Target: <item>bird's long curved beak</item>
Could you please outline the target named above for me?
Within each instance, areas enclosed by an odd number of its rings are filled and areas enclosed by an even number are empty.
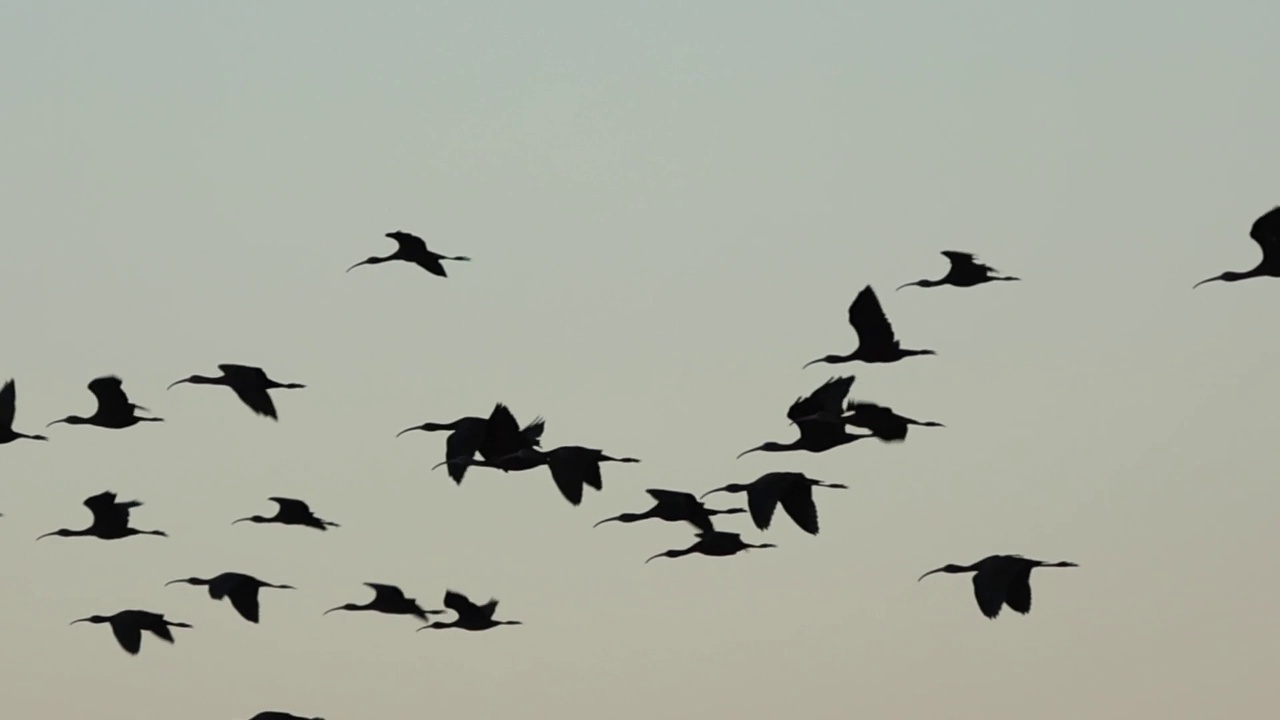
[[[645,564],[646,564],[652,560],[655,559],[662,557],[665,557],[665,553],[660,553],[653,556],[652,556],[645,560]]]
[[[1214,276],[1201,281],[1195,284],[1192,289],[1195,289],[1204,284],[1214,281],[1218,281],[1222,280],[1221,276]]]
[[[174,382],[167,386],[166,391],[177,385],[187,383],[189,382],[189,379],[184,378]]]
[[[808,362],[803,365],[802,370],[810,366],[824,361],[820,358]]]
[[[345,272],[349,272],[357,267],[368,264],[368,260],[362,261],[356,263],[348,268]]]
[[[231,524],[236,524],[240,522],[248,521],[252,518],[246,517],[245,518],[241,518],[233,521]]]
[[[66,423],[66,419],[59,419],[61,420],[56,420],[51,422],[46,425],[46,427],[50,427],[53,425],[61,423]]]
[[[918,286],[920,283],[920,281],[916,281],[914,282],[910,282],[897,287],[895,290],[896,291],[900,290],[906,287],[914,286]]]
[[[173,584],[182,583],[187,583],[187,579],[179,579],[171,581],[165,583],[165,587]]]
[[[335,611],[341,610],[344,609],[340,606],[338,607],[332,608],[322,613],[322,617],[323,616]]]
[[[431,623],[422,626],[415,630],[415,632],[428,629],[436,629],[436,623]]]
[[[735,459],[740,458],[747,454],[761,450],[763,446],[759,446],[754,448],[749,449],[737,455]]]
[[[612,521],[616,521],[620,520],[621,516],[617,516],[604,519],[596,523],[592,526],[593,528],[605,523]]]
[[[73,621],[68,625],[73,625],[82,622],[88,622],[90,618],[82,618]]]
[[[416,425],[418,426],[413,426],[405,429],[397,433],[396,438],[408,432],[416,430],[423,430],[424,426],[420,425]]]
[[[42,539],[46,537],[54,536],[57,534],[56,531],[55,532],[51,532],[43,534],[37,537],[36,540]]]
[[[925,573],[918,578],[918,582],[924,578],[932,574],[936,573],[941,572],[943,568],[938,568]]]
[[[699,495],[699,499],[705,498],[709,495],[717,492],[721,492],[725,490],[722,486],[721,488],[717,488],[707,491],[700,496]]]

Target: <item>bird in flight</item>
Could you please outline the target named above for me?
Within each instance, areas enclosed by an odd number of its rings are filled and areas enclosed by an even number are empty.
[[[722,531],[701,531],[696,533],[699,540],[687,548],[668,550],[650,557],[645,562],[661,557],[672,558],[677,558],[692,554],[699,554],[715,557],[731,556],[749,549],[776,548],[776,545],[770,543],[756,544],[747,543],[741,539],[741,534]]]
[[[325,720],[324,718],[318,717],[309,718],[295,715],[290,713],[279,711],[262,711],[248,720]]]
[[[116,493],[108,491],[87,498],[82,504],[92,512],[94,522],[88,527],[80,530],[62,529],[40,535],[37,540],[50,536],[67,537],[94,537],[105,540],[115,540],[137,535],[151,535],[167,537],[167,532],[156,530],[139,530],[129,526],[130,511],[142,505],[141,501],[118,501]]]
[[[875,403],[849,400],[845,407],[846,414],[822,412],[815,413],[802,419],[808,421],[823,421],[841,423],[858,427],[869,431],[883,442],[900,442],[906,439],[909,426],[934,427],[946,427],[942,424],[934,421],[920,421],[900,415],[889,408]]]
[[[1262,253],[1262,258],[1253,269],[1241,272],[1228,271],[1202,281],[1193,286],[1193,289],[1211,281],[1233,282],[1255,277],[1280,277],[1280,205],[1256,218],[1250,230],[1250,236],[1258,245]]]
[[[366,611],[397,615],[411,615],[425,621],[429,620],[428,615],[443,614],[445,610],[423,610],[414,598],[406,597],[401,589],[393,585],[377,583],[363,583],[375,591],[375,598],[366,604],[349,603],[327,610],[324,614],[339,611]]]
[[[463,417],[448,423],[434,423],[430,422],[404,429],[398,433],[397,437],[411,431],[450,431],[446,441],[446,460],[432,468],[448,464],[448,474],[457,484],[461,483],[468,467],[475,464],[469,462],[478,453],[493,464],[526,448],[536,448],[540,446],[540,439],[545,429],[545,420],[540,416],[521,428],[509,408],[502,403],[497,403],[487,418],[472,416]]]
[[[14,379],[9,379],[0,390],[0,445],[7,444],[18,439],[29,439],[47,442],[48,438],[42,435],[32,435],[18,432],[13,429],[16,407],[16,389]]]
[[[211,578],[192,577],[170,581],[165,586],[183,583],[195,586],[206,586],[210,597],[214,600],[230,599],[232,606],[245,620],[257,624],[260,619],[259,590],[263,588],[288,589],[296,589],[292,586],[268,583],[250,575],[236,572],[223,572]]]
[[[301,389],[307,386],[296,383],[281,383],[269,378],[260,367],[235,364],[219,364],[222,375],[215,377],[193,375],[170,384],[167,389],[182,384],[219,385],[229,387],[245,405],[259,415],[278,420],[277,410],[268,391],[274,389]]]
[[[94,624],[109,624],[118,643],[129,655],[138,655],[141,646],[142,631],[146,631],[171,644],[175,642],[170,628],[193,628],[191,624],[169,621],[161,614],[140,610],[132,609],[121,611],[109,616],[95,615],[73,621],[71,624],[83,622]]]
[[[819,533],[818,515],[812,492],[813,487],[848,489],[847,485],[816,480],[798,472],[770,472],[761,476],[754,481],[746,484],[733,483],[709,491],[701,497],[717,492],[746,493],[751,516],[756,527],[761,530],[768,529],[777,506],[780,502],[784,510],[803,531],[815,536]]]
[[[464,256],[445,256],[428,249],[424,240],[416,235],[402,231],[396,231],[384,234],[398,243],[398,249],[387,257],[370,257],[351,266],[347,272],[359,266],[377,264],[393,261],[404,261],[413,263],[439,277],[448,277],[441,260],[460,261],[470,261],[471,258]]]
[[[771,452],[803,451],[818,453],[865,438],[874,437],[874,434],[849,434],[843,422],[831,422],[825,418],[841,416],[841,406],[855,380],[855,376],[844,376],[830,379],[807,396],[799,398],[790,406],[787,416],[800,431],[800,437],[789,443],[767,442],[738,454],[739,458],[749,453],[758,451]]]
[[[644,491],[656,502],[650,509],[642,513],[625,513],[599,521],[593,527],[609,522],[633,523],[649,519],[658,519],[669,522],[688,522],[700,530],[709,532],[715,530],[711,516],[716,515],[746,513],[744,508],[716,509],[708,509],[693,493],[661,489],[648,489]]]
[[[1018,277],[998,275],[998,271],[990,266],[977,261],[976,257],[971,253],[947,250],[940,253],[950,261],[951,265],[946,275],[937,280],[923,279],[898,286],[897,290],[912,286],[928,288],[946,285],[958,287],[970,287],[996,281],[1019,281]]]
[[[111,429],[122,429],[130,427],[140,422],[162,422],[163,418],[153,417],[141,417],[136,414],[135,410],[151,411],[130,401],[122,387],[122,380],[116,376],[104,376],[92,380],[87,387],[97,399],[97,407],[93,415],[86,417],[70,415],[62,419],[51,422],[48,426],[60,423],[75,425],[90,425]]]
[[[276,514],[270,517],[255,515],[235,520],[231,523],[250,522],[258,524],[267,523],[274,523],[288,525],[299,525],[325,531],[330,527],[340,527],[338,524],[318,518],[304,501],[283,497],[270,497],[269,500],[277,504],[278,508]]]
[[[573,505],[578,506],[582,502],[584,485],[599,491],[603,489],[601,469],[600,465],[605,462],[638,463],[639,459],[628,457],[619,458],[610,456],[598,449],[576,446],[562,446],[547,450],[529,447],[500,460],[494,466],[512,470],[525,470],[547,464],[554,482],[564,498]]]
[[[1077,563],[1065,561],[1050,563],[1026,558],[1019,555],[991,555],[969,566],[949,564],[923,574],[918,580],[935,573],[945,573],[954,574],[974,572],[973,583],[975,597],[981,613],[990,619],[996,619],[1004,605],[1021,614],[1029,614],[1031,607],[1030,573],[1036,567],[1078,567]]]
[[[437,621],[421,627],[417,631],[428,629],[438,630],[454,628],[470,631],[483,631],[502,625],[522,625],[521,621],[508,620],[500,621],[492,619],[499,602],[495,599],[491,599],[483,605],[478,605],[459,592],[450,590],[445,594],[443,603],[445,607],[455,612],[457,617],[453,620],[448,622]]]
[[[893,363],[908,357],[924,355],[937,355],[933,350],[903,349],[892,328],[872,287],[868,284],[855,298],[848,308],[848,321],[855,331],[859,339],[859,345],[855,351],[846,355],[829,355],[807,362],[804,367],[819,363],[839,364],[857,361],[868,363]]]

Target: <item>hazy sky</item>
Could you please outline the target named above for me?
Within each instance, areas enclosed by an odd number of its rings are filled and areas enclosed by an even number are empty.
[[[55,425],[49,442],[0,446],[2,715],[47,718],[240,720],[266,708],[330,718],[853,718],[1055,719],[1261,717],[1280,705],[1275,438],[1280,281],[1190,286],[1207,276],[1257,263],[1249,223],[1280,201],[1275,40],[1280,8],[1274,2],[980,3],[720,2],[38,3],[0,4],[3,377],[17,378],[19,431],[94,407],[86,382],[109,372],[166,422],[118,431]],[[840,370],[802,363],[856,346],[844,309],[863,285],[874,285],[904,344],[940,353],[887,366],[852,365],[854,395],[947,424],[894,445],[865,442],[821,454],[734,455],[766,440],[792,440],[786,406]],[[737,515],[722,526],[781,547],[727,558],[643,559],[693,541],[681,524],[591,525],[605,516],[648,508],[644,487],[705,490],[775,470],[798,470],[852,489],[816,491],[823,533],[810,538],[784,518],[765,534]],[[444,434],[393,435],[408,425],[487,413],[497,400],[548,422],[544,445],[581,444],[644,461],[605,467],[605,489],[570,507],[543,469],[517,475],[474,469],[460,488],[444,475]],[[321,611],[372,597],[364,581],[396,583],[431,608],[453,587],[527,624],[480,633],[416,633],[413,619]],[[1081,563],[1033,574],[1034,612],[987,621],[977,612],[968,576],[915,577],[945,562],[970,563],[994,552]],[[251,363],[308,389],[276,393],[280,423],[253,416],[227,389],[165,385],[223,362]],[[34,536],[90,522],[82,499],[107,489],[144,501],[134,524],[172,534],[111,542]],[[139,657],[124,655],[106,627],[66,623],[134,606],[194,624],[172,647],[146,637]],[[264,592],[260,627],[196,589],[163,582],[230,569],[300,589]],[[383,232],[415,231],[440,252],[473,256],[443,281],[406,264],[342,270],[395,247]],[[1025,282],[892,293],[897,284],[946,272],[943,249],[967,250]],[[227,523],[272,510],[274,494],[303,497],[336,531]]]

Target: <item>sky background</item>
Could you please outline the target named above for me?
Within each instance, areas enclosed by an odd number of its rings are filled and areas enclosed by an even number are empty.
[[[55,425],[49,442],[0,446],[1,713],[11,717],[236,720],[270,708],[329,718],[850,718],[1260,718],[1280,706],[1275,451],[1278,280],[1190,287],[1200,279],[1258,262],[1249,224],[1279,201],[1274,3],[791,2],[580,2],[0,3],[3,354],[0,375],[17,378],[19,431],[94,407],[86,382],[109,372],[165,422],[116,431]],[[854,395],[948,427],[916,431],[900,446],[865,442],[822,454],[735,454],[767,440],[791,441],[787,405],[842,370],[802,363],[856,346],[845,308],[864,285],[873,284],[905,345],[939,352],[887,366],[850,365]],[[852,488],[816,492],[823,532],[810,538],[783,517],[765,534],[737,515],[721,525],[780,547],[727,558],[643,559],[694,540],[681,524],[590,525],[607,516],[650,507],[644,488],[705,489],[790,469]],[[523,421],[546,416],[545,446],[580,444],[644,461],[605,467],[605,489],[570,507],[542,468],[521,475],[474,469],[460,488],[444,474],[444,434],[394,434],[409,425],[485,414],[500,400]],[[453,587],[527,624],[480,633],[416,633],[412,618],[321,612],[372,597],[364,581],[396,583],[431,608]],[[983,619],[966,576],[916,576],[997,552],[1081,565],[1033,573],[1034,612]],[[254,364],[308,389],[276,392],[280,423],[254,416],[227,389],[165,385],[223,362]],[[108,489],[145,502],[133,522],[172,538],[33,540],[40,532],[89,524],[83,498]],[[263,622],[254,627],[200,589],[163,582],[233,569],[300,589],[262,592]],[[151,609],[197,626],[127,657],[104,627],[66,623],[127,608]],[[383,232],[415,231],[440,253],[470,255],[443,280],[403,263],[342,271],[396,246]],[[1024,282],[891,292],[900,283],[946,273],[945,249],[966,250]],[[298,497],[343,527],[327,532],[229,522],[272,510],[275,494]]]

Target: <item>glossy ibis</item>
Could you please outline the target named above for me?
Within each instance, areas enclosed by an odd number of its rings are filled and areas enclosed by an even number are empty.
[[[991,555],[969,566],[949,564],[923,574],[918,580],[938,572],[953,574],[976,572],[972,579],[975,597],[980,610],[987,618],[994,619],[1000,614],[1003,604],[1021,614],[1029,614],[1031,607],[1030,573],[1036,567],[1079,567],[1076,563],[1066,561],[1051,563],[1026,558],[1019,555]]]
[[[483,631],[502,625],[519,625],[523,622],[511,620],[501,621],[492,619],[499,602],[495,599],[491,599],[483,605],[477,605],[461,593],[449,589],[445,595],[443,603],[445,607],[455,612],[457,616],[454,620],[447,622],[437,621],[419,628],[418,631],[428,629],[446,629],[453,628],[471,631]]]
[[[950,267],[946,275],[937,280],[925,279],[900,285],[897,290],[912,286],[929,288],[947,285],[958,287],[970,287],[996,281],[1019,281],[1018,277],[997,275],[999,271],[988,265],[978,262],[974,254],[956,251],[942,251],[942,255],[950,261]]]
[[[819,412],[802,420],[838,422],[862,428],[869,431],[876,437],[885,442],[902,442],[907,436],[909,426],[932,427],[946,427],[942,424],[934,421],[920,421],[900,415],[889,408],[875,403],[849,400],[845,407],[846,414]]]
[[[645,563],[660,557],[677,558],[692,554],[699,554],[716,557],[730,556],[749,549],[773,548],[777,546],[770,543],[756,544],[746,543],[738,533],[719,531],[700,531],[696,534],[699,539],[688,548],[668,550],[648,558]]]
[[[290,713],[278,711],[264,711],[253,716],[250,720],[325,720],[324,718],[318,717],[313,717],[309,718],[295,715]]]
[[[293,586],[268,583],[250,575],[236,572],[223,572],[211,578],[192,577],[170,581],[166,585],[183,583],[195,586],[207,586],[209,596],[214,600],[229,598],[234,609],[246,620],[252,623],[258,623],[260,618],[259,592],[260,588],[295,589]]]
[[[428,249],[423,239],[410,233],[402,231],[395,231],[384,235],[396,241],[398,245],[397,250],[387,257],[370,257],[351,266],[347,272],[359,266],[379,264],[391,261],[404,261],[414,263],[436,276],[448,277],[441,260],[462,261],[470,261],[470,257],[460,256],[445,256]]]
[[[82,622],[97,624],[109,624],[118,643],[128,654],[137,655],[141,648],[142,631],[147,631],[170,644],[174,643],[174,638],[169,628],[193,628],[191,624],[169,621],[162,614],[141,610],[131,609],[121,611],[109,616],[95,615],[73,621],[70,625]]]
[[[62,529],[40,535],[37,540],[50,536],[67,537],[78,537],[85,536],[108,540],[115,540],[137,535],[153,535],[167,537],[167,532],[156,530],[139,530],[129,526],[131,509],[139,507],[143,504],[139,501],[117,501],[117,495],[113,492],[107,491],[87,498],[82,504],[92,512],[94,522],[88,527],[80,530]]]
[[[162,422],[163,418],[153,417],[141,417],[136,414],[136,410],[151,412],[146,408],[131,402],[122,388],[122,380],[116,376],[102,376],[91,381],[87,386],[97,399],[97,407],[93,415],[86,417],[70,415],[62,419],[51,422],[48,426],[60,423],[75,425],[90,425],[111,429],[124,429],[142,422]]]
[[[584,485],[600,491],[603,487],[600,465],[605,462],[638,463],[639,459],[628,457],[619,458],[610,456],[598,449],[576,446],[562,446],[547,450],[536,448],[526,448],[491,465],[506,470],[525,470],[547,464],[553,480],[564,498],[577,507],[582,501]]]
[[[327,610],[324,615],[336,611],[367,611],[393,615],[411,615],[424,621],[428,621],[428,616],[446,612],[442,610],[425,610],[421,608],[415,599],[406,597],[402,590],[394,585],[375,583],[363,583],[375,591],[375,598],[364,605],[349,603]]]
[[[1214,281],[1234,282],[1255,277],[1280,277],[1280,205],[1256,218],[1250,230],[1250,236],[1258,245],[1262,253],[1262,258],[1253,269],[1241,272],[1228,271],[1202,281],[1193,286],[1193,289],[1203,284]]]
[[[744,508],[716,509],[709,509],[693,494],[686,492],[661,489],[647,489],[645,492],[656,502],[650,509],[642,513],[625,513],[599,521],[593,527],[609,522],[633,523],[649,519],[658,519],[670,522],[688,522],[700,530],[709,532],[715,530],[711,516],[716,515],[746,513]]]
[[[270,497],[269,500],[277,504],[278,508],[276,514],[270,517],[255,515],[236,520],[231,523],[250,522],[258,524],[271,523],[305,526],[324,531],[331,527],[340,527],[338,524],[318,518],[311,510],[306,502],[297,499],[282,497]]]
[[[268,391],[274,389],[303,389],[306,385],[295,383],[281,383],[269,378],[260,367],[235,364],[218,364],[222,375],[215,377],[195,375],[176,381],[167,387],[171,388],[179,384],[218,385],[229,387],[245,405],[259,415],[278,420],[277,410]]]
[[[457,483],[461,483],[468,467],[477,463],[467,463],[478,453],[491,463],[527,448],[537,448],[545,428],[545,419],[538,417],[521,429],[514,416],[506,405],[498,402],[487,418],[471,416],[461,418],[449,423],[426,423],[404,429],[398,433],[397,437],[411,431],[451,431],[446,440],[446,460],[432,468],[448,464],[448,475]]]
[[[798,428],[801,437],[789,443],[767,442],[738,454],[739,458],[749,453],[758,451],[771,452],[804,451],[818,453],[862,439],[875,436],[871,434],[849,434],[844,423],[829,421],[823,418],[840,416],[842,404],[855,379],[854,375],[831,378],[807,396],[799,398],[789,407],[787,416]]]
[[[893,363],[908,357],[937,354],[932,350],[902,349],[872,287],[868,284],[855,298],[848,308],[848,320],[859,338],[859,345],[855,351],[846,355],[828,355],[806,363],[804,367],[818,363],[838,364],[859,361],[866,363]]]
[[[42,435],[32,435],[18,432],[13,429],[16,407],[16,389],[14,379],[9,379],[0,390],[0,445],[7,444],[18,439],[29,439],[47,442],[48,438]]]
[[[702,497],[717,492],[746,493],[751,516],[756,527],[761,530],[768,529],[777,506],[780,502],[784,510],[802,530],[812,535],[817,535],[819,531],[818,515],[812,492],[813,487],[848,489],[847,485],[816,480],[798,472],[769,472],[750,483],[742,484],[734,483],[706,492]]]

